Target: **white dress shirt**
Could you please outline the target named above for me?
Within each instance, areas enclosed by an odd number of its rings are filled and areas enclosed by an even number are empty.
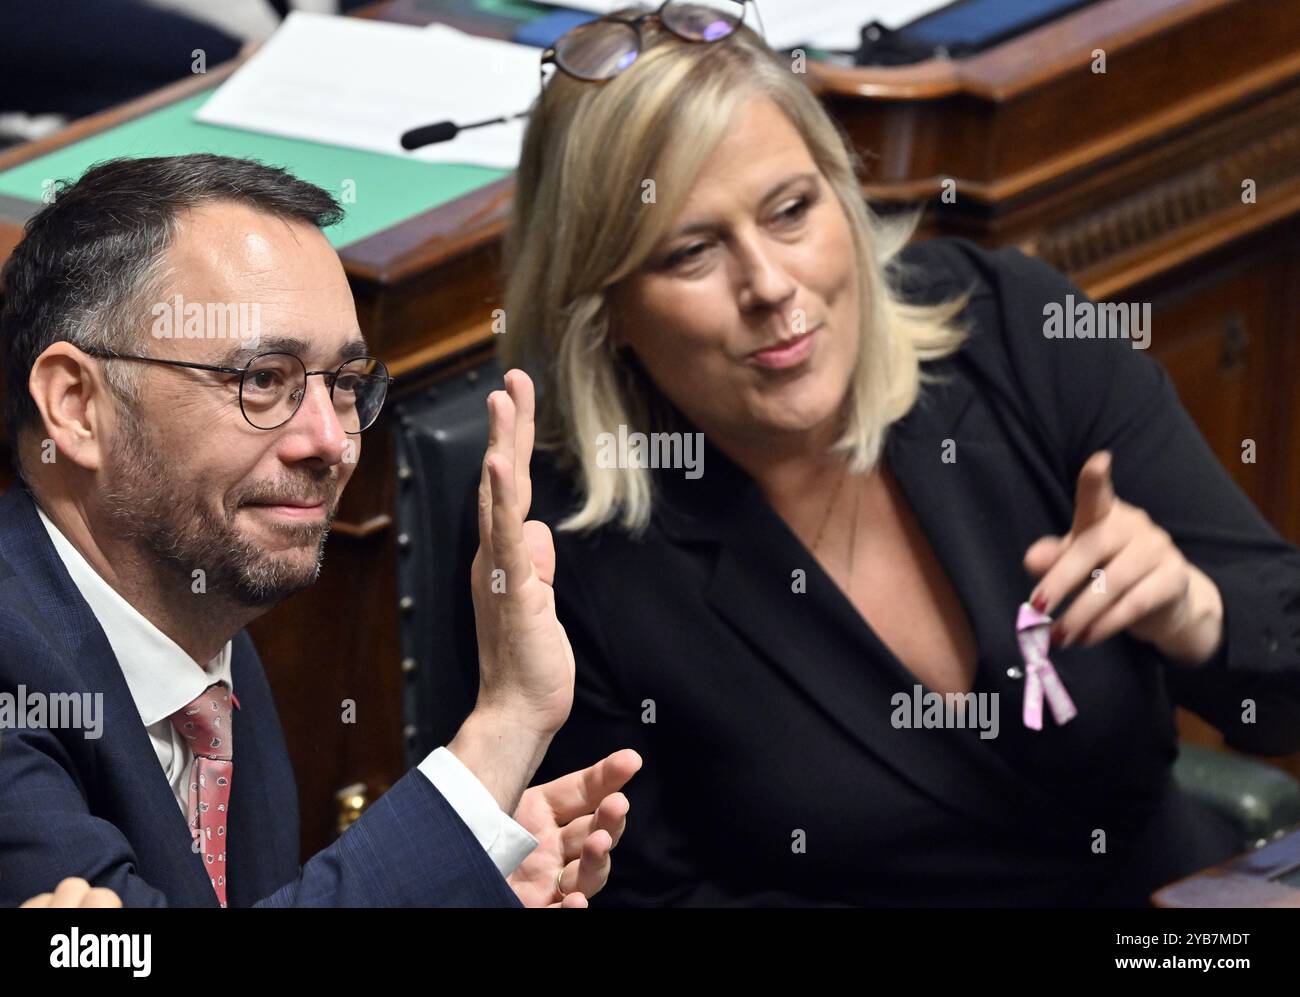
[[[235,696],[231,668],[232,645],[230,641],[202,668],[184,650],[144,617],[95,571],[82,555],[38,507],[40,518],[71,578],[98,621],[114,653],[173,794],[183,813],[187,813],[189,778],[193,754],[169,718],[216,682],[225,682]],[[458,814],[504,876],[508,876],[537,845],[537,840],[501,810],[492,796],[471,771],[444,746],[431,753],[417,766]]]

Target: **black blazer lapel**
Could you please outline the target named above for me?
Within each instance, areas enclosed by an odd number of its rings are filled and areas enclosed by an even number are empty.
[[[708,591],[708,602],[774,667],[811,698],[844,731],[936,801],[998,826],[1016,826],[1020,809],[1027,803],[1025,782],[1006,767],[972,729],[895,730],[890,724],[895,693],[912,694],[917,681],[904,671],[879,667],[891,655],[812,557],[770,510],[740,517],[737,526],[755,526],[748,541],[741,536],[721,547]],[[791,572],[798,567],[806,571],[807,593],[793,594]]]
[[[1006,763],[973,729],[893,730],[890,700],[899,691],[911,694],[918,683],[869,628],[853,606],[765,501],[755,483],[714,449],[709,450],[710,472],[697,482],[676,481],[661,475],[664,498],[661,525],[679,540],[715,544],[716,564],[707,592],[708,603],[765,658],[853,738],[936,801],[1001,828],[1018,829],[1028,812],[1054,808],[1052,801]],[[930,387],[919,405],[891,431],[890,463],[975,625],[983,673],[988,652],[1004,657],[1008,641],[993,632],[988,622],[1005,618],[1014,636],[1015,609],[1026,593],[1010,594],[989,589],[972,572],[986,553],[970,540],[982,524],[951,514],[930,467],[939,465],[939,441],[952,429],[973,398],[973,388],[963,376]],[[1000,724],[1018,723],[1020,703],[1000,702]],[[792,592],[792,572],[799,567],[806,571],[807,594]],[[917,448],[917,440],[934,440],[933,456]],[[894,662],[892,667],[879,668],[875,662]],[[978,676],[974,691],[985,691]]]

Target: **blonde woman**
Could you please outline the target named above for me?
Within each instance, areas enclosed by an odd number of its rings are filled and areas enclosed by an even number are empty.
[[[1300,556],[1266,524],[1213,458],[1159,366],[1129,340],[1060,338],[1043,316],[1084,297],[1053,269],[1019,254],[948,240],[908,248],[863,205],[853,163],[840,134],[790,65],[750,30],[753,6],[715,2],[622,13],[575,30],[543,58],[558,65],[532,113],[519,170],[508,247],[506,364],[526,368],[538,383],[533,512],[556,532],[558,610],[577,657],[577,700],[543,773],[631,744],[645,759],[605,903],[1051,904],[1142,903],[1154,887],[1228,856],[1237,846],[1224,826],[1183,797],[1172,782],[1174,700],[1193,706],[1242,748],[1278,752],[1300,748]],[[1016,623],[1027,600],[1056,620],[1047,702],[1035,730]],[[1254,723],[1242,723],[1243,696],[1259,704]]]

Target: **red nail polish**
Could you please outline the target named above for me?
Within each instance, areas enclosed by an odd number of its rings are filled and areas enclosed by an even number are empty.
[[[1066,637],[1065,630],[1060,623],[1054,625],[1051,631],[1050,640],[1051,644],[1055,646],[1060,646]]]
[[[1039,612],[1044,612],[1046,604],[1046,597],[1040,593],[1033,598],[1031,605]]]

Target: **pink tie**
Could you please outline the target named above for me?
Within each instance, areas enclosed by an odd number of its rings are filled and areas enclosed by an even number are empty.
[[[231,695],[224,683],[215,683],[189,704],[171,716],[172,723],[189,744],[194,756],[189,792],[188,814],[193,840],[197,841],[214,890],[222,909],[227,906],[226,834],[233,764],[232,758],[233,736],[231,717]]]

